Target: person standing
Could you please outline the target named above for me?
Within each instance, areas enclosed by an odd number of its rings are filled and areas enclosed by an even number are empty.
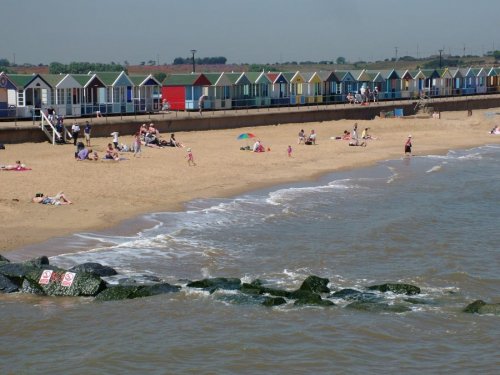
[[[89,122],[90,121],[86,121],[86,124],[84,130],[84,135],[86,140],[86,144],[89,148],[91,146],[90,142],[91,130],[91,126]]]
[[[136,132],[134,136],[133,149],[134,153],[134,157],[141,154],[141,144],[142,146],[140,132]]]
[[[73,142],[76,147],[77,144],[77,140],[79,136],[80,128],[77,122],[75,121],[72,126],[71,128],[72,134]]]
[[[116,150],[120,150],[119,145],[118,136],[119,138],[119,132],[115,131],[110,134],[113,138],[113,143],[114,147]]]
[[[411,156],[412,150],[412,137],[413,136],[409,135],[407,141],[405,143],[405,155],[410,156]]]
[[[352,140],[356,140],[356,141],[358,140],[358,136],[357,129],[358,125],[359,124],[355,123],[351,134],[351,138]]]
[[[196,163],[194,161],[194,157],[191,148],[188,148],[186,157],[187,157],[188,166],[192,166],[190,165],[196,166]]]
[[[290,144],[287,149],[288,158],[289,157],[293,156],[292,155],[292,148]]]

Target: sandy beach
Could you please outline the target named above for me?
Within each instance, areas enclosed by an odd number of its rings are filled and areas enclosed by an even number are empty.
[[[412,134],[414,156],[445,152],[449,150],[500,143],[500,137],[487,134],[493,125],[500,122],[499,116],[487,117],[486,112],[496,112],[491,110],[475,111],[469,118],[466,111],[441,113],[441,119],[425,118],[376,119],[368,121],[357,121],[359,133],[367,126],[377,139],[368,141],[367,147],[349,147],[347,141],[330,139],[342,135],[344,130],[352,130],[355,121],[351,120],[220,130],[176,133],[176,137],[185,147],[156,149],[144,147],[141,157],[134,158],[132,153],[122,153],[123,161],[75,161],[73,144],[53,146],[48,143],[31,143],[8,145],[0,153],[0,164],[13,164],[17,159],[33,170],[21,172],[0,171],[0,252],[5,254],[23,246],[82,231],[97,230],[114,226],[127,219],[149,212],[182,210],[184,203],[196,198],[225,197],[267,186],[288,182],[313,179],[328,172],[356,168],[372,164],[382,160],[402,158],[407,135]],[[75,204],[65,206],[53,206],[31,203],[31,199],[37,192],[53,195],[62,190]],[[253,140],[237,140],[237,135],[245,132],[253,132],[269,151],[261,153],[240,150],[240,146],[253,145]],[[308,135],[313,128],[318,135],[316,146],[297,145],[297,134],[302,128]],[[102,155],[107,143],[112,141],[111,137],[92,139],[92,148]],[[186,156],[188,147],[192,149],[197,166],[188,166]],[[120,137],[120,143],[132,144],[132,137]],[[66,249],[52,249],[50,255],[66,252]],[[292,146],[292,157],[287,156],[288,145]],[[163,138],[168,139],[170,134],[162,134]]]

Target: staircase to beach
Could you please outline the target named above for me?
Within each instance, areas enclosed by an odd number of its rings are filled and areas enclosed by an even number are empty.
[[[71,136],[70,132],[64,127],[63,128],[62,134],[58,132],[54,125],[43,111],[40,111],[41,119],[40,127],[51,143],[54,145],[59,142],[57,140],[61,140],[65,141],[59,143],[65,143]]]

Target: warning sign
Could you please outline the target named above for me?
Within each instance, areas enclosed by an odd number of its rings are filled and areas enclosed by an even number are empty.
[[[63,286],[70,287],[73,283],[76,274],[72,272],[66,272],[63,276],[63,278],[61,284]]]
[[[44,270],[40,278],[39,283],[40,284],[44,285],[49,283],[50,280],[53,272],[53,270]]]

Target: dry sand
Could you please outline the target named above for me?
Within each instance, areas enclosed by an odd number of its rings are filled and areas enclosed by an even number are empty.
[[[0,152],[0,164],[13,163],[19,159],[33,170],[22,172],[0,172],[0,253],[6,253],[22,246],[81,231],[97,230],[117,225],[122,221],[145,213],[183,209],[183,203],[196,198],[232,196],[242,192],[280,183],[312,179],[331,171],[356,168],[372,164],[382,160],[402,158],[403,146],[409,133],[413,135],[413,155],[422,155],[475,146],[500,143],[500,137],[487,134],[499,118],[486,117],[486,112],[496,112],[491,110],[476,111],[469,118],[466,111],[442,113],[441,119],[424,118],[378,119],[358,122],[359,135],[366,126],[379,139],[368,141],[368,147],[349,147],[348,142],[329,139],[334,136],[340,136],[345,129],[351,131],[355,121],[336,121],[195,132],[180,132],[175,135],[186,147],[155,149],[143,147],[141,158],[134,158],[132,153],[122,154],[129,160],[119,161],[74,161],[74,145],[53,146],[48,143],[30,143],[10,145]],[[49,206],[29,202],[36,192],[52,195],[62,190],[75,204],[67,206]],[[259,153],[240,150],[240,146],[251,145],[253,141],[235,140],[243,132],[253,132],[271,152]],[[302,127],[308,134],[312,128],[318,133],[317,146],[297,145],[297,134]],[[92,139],[93,148],[101,154],[111,137]],[[188,166],[186,159],[187,147],[192,148],[197,166]],[[120,143],[132,144],[132,137],[120,137]],[[293,147],[292,158],[287,157],[288,144]],[[55,249],[55,253],[64,253],[66,249]]]

